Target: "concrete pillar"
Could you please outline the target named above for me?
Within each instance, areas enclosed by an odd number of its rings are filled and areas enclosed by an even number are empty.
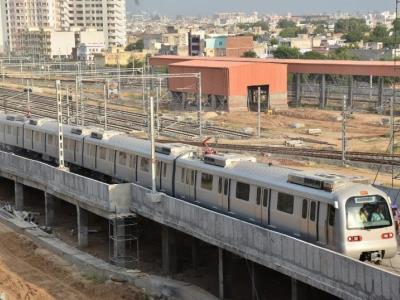
[[[320,103],[319,107],[322,109],[324,109],[326,106],[326,75],[324,74],[321,75],[320,92]]]
[[[113,234],[114,238],[113,249],[113,255],[118,266],[125,267],[124,262],[126,254],[126,240],[125,223],[125,219],[115,219],[113,223]]]
[[[296,300],[300,299],[298,297],[298,281],[296,279],[292,278],[291,279],[291,300]]]
[[[24,193],[23,195],[24,188],[23,184],[20,183],[15,181],[15,187],[14,185],[15,195],[15,209],[18,211],[22,211],[24,208]]]
[[[199,263],[198,257],[198,253],[199,241],[195,238],[193,236],[192,241],[192,265],[194,270],[197,270]]]
[[[225,251],[221,248],[218,248],[218,259],[219,263],[218,265],[218,269],[219,277],[218,275],[219,285],[219,299],[224,300],[224,257],[223,252]]]
[[[382,108],[383,108],[384,102],[384,77],[379,77],[378,80],[378,100],[377,107]]]
[[[211,95],[211,106],[214,111],[217,107],[217,97],[215,95]]]
[[[84,209],[77,206],[77,214],[78,234],[78,245],[80,248],[84,248],[88,246],[88,211]]]
[[[295,75],[296,80],[296,84],[295,101],[295,105],[296,107],[300,107],[301,105],[301,74],[297,73]]]
[[[55,213],[57,202],[56,197],[46,192],[45,193],[45,226],[48,227],[53,227],[55,223]]]
[[[162,269],[165,274],[170,275],[176,273],[177,269],[177,259],[176,238],[176,234],[173,229],[163,225],[162,228]]]
[[[219,278],[218,276],[219,284],[219,297],[221,300],[226,299],[230,299],[232,295],[233,281],[233,276],[232,263],[231,258],[229,253],[224,251],[222,248],[218,248],[218,261],[219,259],[218,268]]]
[[[250,267],[251,285],[251,298],[252,300],[256,300],[257,298],[256,282],[255,273],[255,267],[254,262],[250,262]]]
[[[353,80],[353,76],[350,75],[348,79],[348,90],[347,105],[349,108],[353,108],[353,84],[354,84]]]

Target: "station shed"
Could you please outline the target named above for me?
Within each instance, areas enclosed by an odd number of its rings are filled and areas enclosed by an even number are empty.
[[[241,111],[257,110],[258,102],[258,94],[260,89],[261,95],[261,104],[263,110],[270,109],[283,109],[287,108],[287,66],[284,64],[277,64],[244,62],[224,61],[189,60],[168,64],[168,71],[170,74],[187,73],[201,73],[202,97],[206,100],[204,105],[212,110]],[[192,93],[194,94],[198,93],[199,85],[196,78],[191,78],[175,78],[169,79],[169,88],[172,93],[185,104],[188,94]]]

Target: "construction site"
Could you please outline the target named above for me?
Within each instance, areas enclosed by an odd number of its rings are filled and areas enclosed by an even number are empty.
[[[153,134],[159,144],[180,143],[198,147],[203,151],[212,149],[218,153],[232,153],[255,156],[259,162],[302,170],[330,170],[336,173],[363,177],[371,184],[384,188],[394,203],[398,203],[400,182],[400,154],[398,130],[399,96],[395,79],[400,73],[390,62],[332,62],[214,58],[161,56],[151,58],[147,66],[137,69],[116,68],[94,69],[79,63],[28,63],[22,58],[13,61],[1,60],[0,77],[0,109],[6,114],[31,118],[51,118],[67,125],[122,132],[134,137],[146,140]],[[194,231],[183,231],[171,221],[160,222],[162,214],[146,215],[146,204],[129,204],[130,195],[145,195],[140,188],[125,186],[126,182],[115,182],[104,176],[80,170],[70,174],[59,168],[57,160],[49,163],[21,153],[21,160],[15,163],[9,151],[0,154],[1,165],[0,196],[2,222],[18,229],[17,234],[4,225],[0,225],[0,265],[1,271],[0,296],[3,290],[9,299],[50,299],[64,297],[68,299],[136,299],[161,298],[211,299],[215,297],[231,299],[261,299],[267,295],[293,300],[293,288],[304,298],[350,298],[351,291],[341,288],[334,291],[315,283],[305,282],[288,271],[282,274],[276,269],[239,252],[223,250],[222,267],[220,246],[196,235]],[[398,275],[400,271],[400,258],[376,267]],[[82,275],[86,260],[96,261],[95,266]],[[54,239],[52,246],[44,246],[44,240]],[[102,262],[115,266],[102,270]],[[264,286],[265,277],[273,283]]]

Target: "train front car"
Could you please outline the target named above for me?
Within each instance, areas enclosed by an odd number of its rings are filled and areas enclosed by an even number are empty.
[[[390,199],[386,194],[370,185],[358,184],[354,184],[338,193],[338,200],[341,219],[340,226],[339,251],[346,255],[362,261],[370,261],[378,263],[383,259],[393,258],[397,252],[397,245],[396,232],[390,207],[391,207]]]

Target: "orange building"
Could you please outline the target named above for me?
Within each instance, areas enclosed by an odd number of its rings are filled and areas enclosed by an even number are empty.
[[[172,63],[168,65],[168,70],[170,74],[191,73],[201,73],[202,92],[203,98],[207,99],[206,105],[209,105],[213,109],[221,109],[229,111],[246,111],[256,108],[258,101],[258,93],[260,89],[263,108],[287,108],[287,66],[284,64],[265,64],[246,62],[216,61],[194,60]],[[199,86],[196,78],[175,78],[169,80],[169,89],[173,92],[181,96],[190,93],[197,93]]]

